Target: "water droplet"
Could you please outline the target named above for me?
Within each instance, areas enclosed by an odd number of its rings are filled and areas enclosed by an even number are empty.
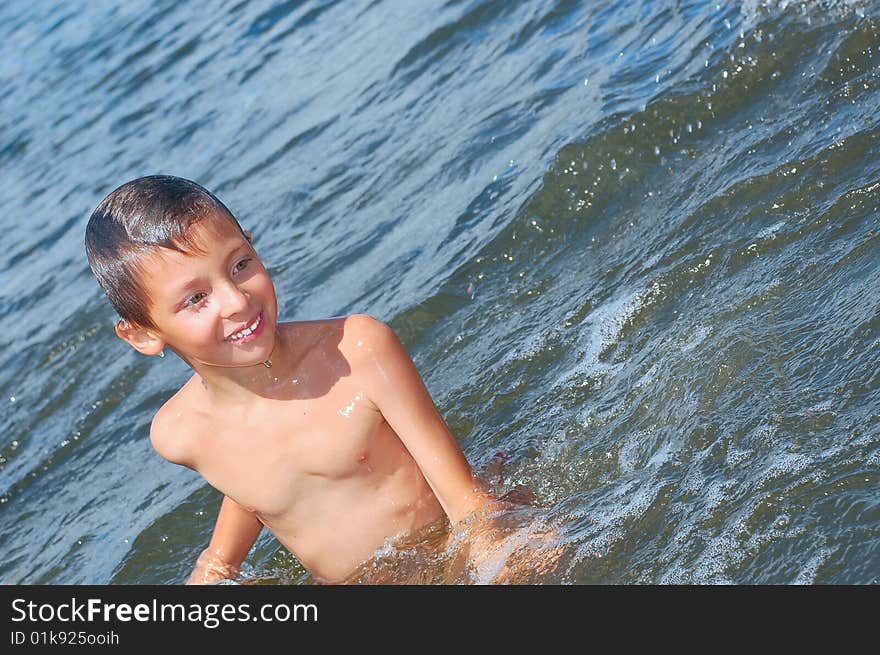
[[[16,398],[14,396],[10,396],[12,397],[9,397],[9,401],[13,403],[17,402],[16,401]]]

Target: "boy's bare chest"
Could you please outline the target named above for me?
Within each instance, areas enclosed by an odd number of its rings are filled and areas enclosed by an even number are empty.
[[[380,413],[361,391],[352,389],[331,394],[319,399],[271,403],[243,419],[235,420],[230,417],[214,422],[210,430],[200,438],[202,444],[199,471],[213,486],[247,508],[265,516],[283,517],[299,501],[327,485],[374,474],[377,461],[387,461],[390,451],[404,448]]]

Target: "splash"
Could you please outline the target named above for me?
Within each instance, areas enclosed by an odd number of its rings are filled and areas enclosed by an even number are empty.
[[[346,584],[552,584],[562,581],[561,561],[568,548],[559,526],[554,524],[547,510],[528,506],[489,513],[480,517],[469,517],[451,530],[445,520],[431,525],[415,533],[394,541],[387,540],[379,549],[346,580]]]

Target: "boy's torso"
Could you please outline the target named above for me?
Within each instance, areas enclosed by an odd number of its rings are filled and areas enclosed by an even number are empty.
[[[206,410],[200,380],[196,375],[169,401],[175,414],[185,418],[175,431],[193,454],[193,467],[214,487],[251,512],[320,580],[341,580],[383,545],[384,541],[419,528],[443,515],[443,510],[408,451],[369,398],[369,391],[361,382],[354,329],[346,329],[345,318],[281,324],[277,330],[299,357],[290,380],[279,380],[278,393],[272,398],[259,398],[249,406]]]

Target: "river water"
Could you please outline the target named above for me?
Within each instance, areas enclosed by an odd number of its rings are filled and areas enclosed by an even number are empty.
[[[517,552],[553,561],[520,581],[556,583],[879,583],[880,560],[880,2],[492,1],[409,2],[388,0],[264,2],[163,2],[4,3],[0,8],[0,148],[4,283],[0,289],[0,580],[5,583],[168,584],[182,581],[209,537],[221,496],[192,472],[163,462],[149,447],[151,415],[189,375],[180,360],[140,357],[113,335],[114,314],[90,274],[82,245],[86,220],[102,197],[128,178],[162,172],[194,179],[217,193],[255,237],[255,245],[273,275],[284,319],[301,320],[363,312],[385,320],[398,332],[471,464],[482,470],[500,450],[508,460],[491,481],[498,494],[527,484],[539,507],[509,518],[509,546],[482,570],[464,572],[455,582],[487,582]],[[264,531],[248,561],[242,582],[310,583],[295,559]],[[399,578],[439,560],[404,544],[378,553],[370,571]],[[552,533],[553,557],[529,544],[542,529]]]

